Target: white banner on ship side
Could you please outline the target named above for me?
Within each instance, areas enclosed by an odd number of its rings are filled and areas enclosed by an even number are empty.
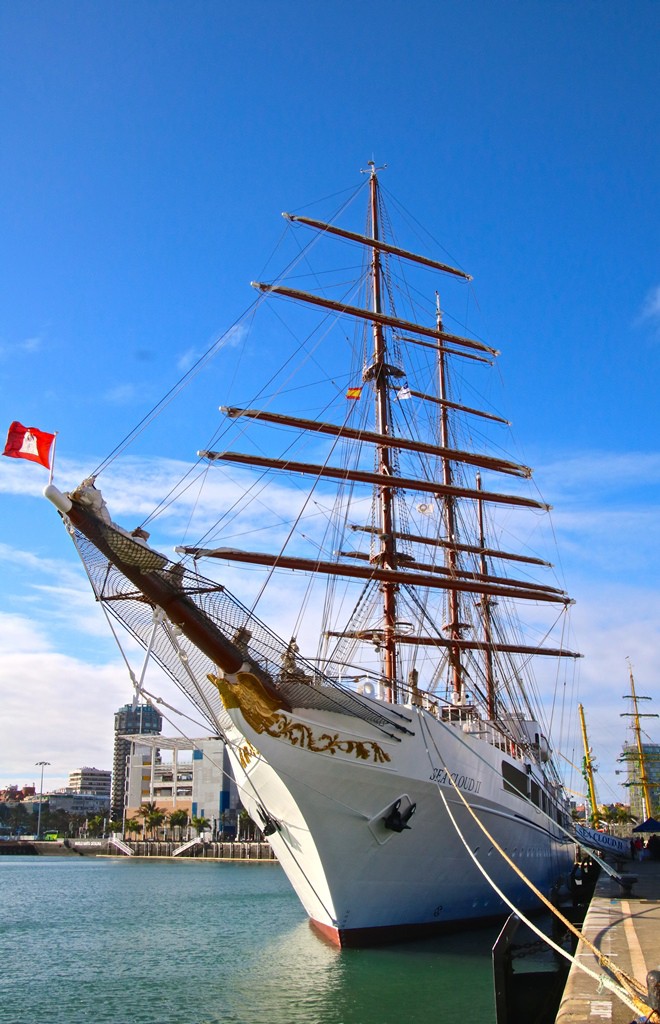
[[[582,845],[591,847],[595,849],[613,853],[622,856],[630,857],[630,840],[625,840],[575,823],[575,835],[578,842]]]

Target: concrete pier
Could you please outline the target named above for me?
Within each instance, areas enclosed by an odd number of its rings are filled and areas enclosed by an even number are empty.
[[[645,860],[627,863],[624,870],[639,879],[627,893],[606,874],[601,873],[582,928],[582,933],[620,968],[639,982],[645,992],[648,971],[660,968],[660,861]],[[605,1022],[613,1024],[630,1024],[639,1015],[607,989],[599,989],[598,983],[572,964],[555,1024],[595,1024]],[[589,949],[580,942],[575,957],[600,976],[604,972]]]

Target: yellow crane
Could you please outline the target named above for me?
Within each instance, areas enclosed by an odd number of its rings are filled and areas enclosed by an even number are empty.
[[[598,807],[596,797],[594,778],[594,772],[596,768],[588,742],[585,717],[584,713],[583,704],[578,705],[584,749],[583,774],[588,785],[589,799],[591,810],[590,821],[594,828],[598,823]]]

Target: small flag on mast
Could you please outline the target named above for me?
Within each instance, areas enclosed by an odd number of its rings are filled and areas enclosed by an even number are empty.
[[[20,458],[35,462],[50,470],[51,467],[51,453],[56,435],[52,433],[45,432],[33,427],[26,427],[15,420],[9,427],[3,455],[14,458]]]
[[[404,384],[398,391],[396,395],[397,400],[401,401],[403,400],[407,400],[411,398],[411,392],[408,384]]]
[[[350,387],[346,393],[346,398],[354,400],[359,400],[361,396],[362,388],[360,387]]]

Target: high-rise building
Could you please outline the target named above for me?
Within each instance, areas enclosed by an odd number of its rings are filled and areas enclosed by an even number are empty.
[[[112,779],[111,816],[118,821],[122,819],[125,803],[127,761],[131,752],[131,741],[125,738],[126,735],[159,735],[162,729],[162,717],[152,705],[126,704],[114,714],[114,749]]]

